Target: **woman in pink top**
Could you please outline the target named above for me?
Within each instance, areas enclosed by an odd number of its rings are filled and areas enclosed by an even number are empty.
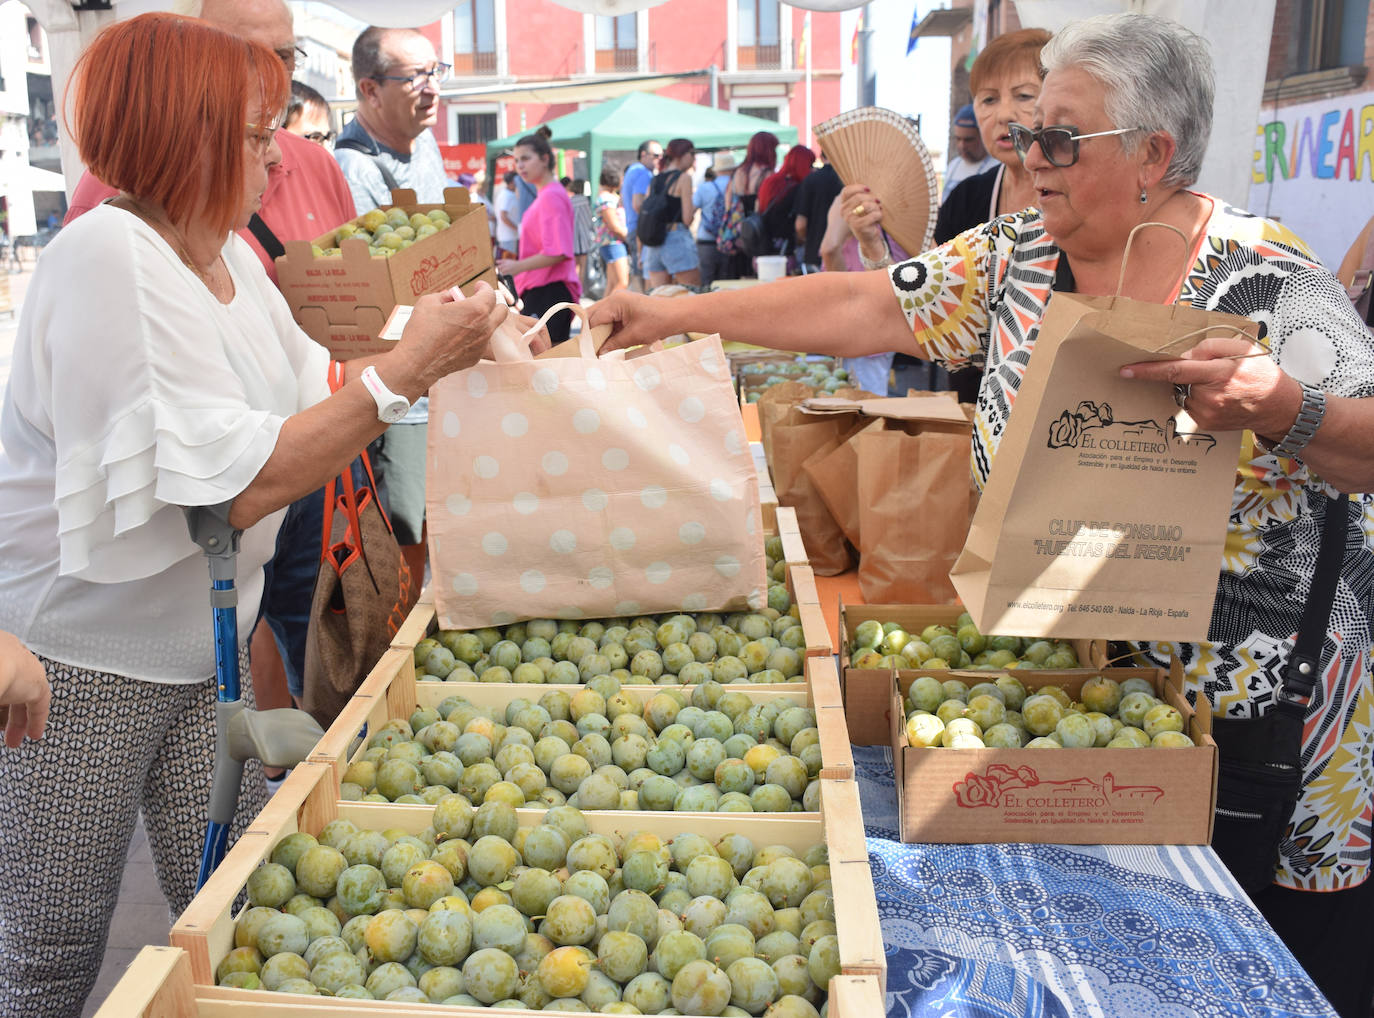
[[[519,258],[502,258],[497,264],[499,274],[514,277],[517,292],[523,304],[523,314],[539,318],[551,307],[562,302],[576,302],[582,293],[574,258],[574,216],[569,196],[554,173],[554,156],[547,139],[537,134],[521,137],[514,149],[517,174],[537,190],[537,197],[521,218],[519,232]],[[547,325],[551,343],[560,343],[568,338],[573,314],[565,309],[550,319]]]

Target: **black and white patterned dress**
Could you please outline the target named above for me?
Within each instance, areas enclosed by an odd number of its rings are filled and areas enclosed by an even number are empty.
[[[1140,651],[1150,662],[1164,665],[1176,653],[1186,668],[1185,690],[1191,699],[1203,695],[1217,713],[1240,718],[1262,714],[1272,700],[1302,613],[1315,564],[1326,495],[1336,493],[1300,461],[1266,454],[1245,431],[1215,608],[1206,642],[1142,644]],[[953,368],[976,365],[984,369],[976,407],[971,470],[980,489],[990,472],[1052,291],[1061,256],[1036,210],[1027,210],[975,228],[935,249],[898,264],[890,272],[893,290],[923,352]],[[1374,497],[1359,494],[1323,658],[1322,674],[1309,707],[1303,748],[1304,789],[1283,846],[1278,883],[1300,889],[1334,890],[1360,883],[1369,873],[1374,788],[1374,680],[1370,675],[1374,638]],[[1260,321],[1274,359],[1288,374],[1338,397],[1374,397],[1374,341],[1340,286],[1304,244],[1281,225],[1215,201],[1202,241],[1180,290],[1179,301]]]

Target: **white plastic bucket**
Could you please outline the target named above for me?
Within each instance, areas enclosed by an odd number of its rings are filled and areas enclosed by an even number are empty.
[[[787,260],[785,256],[779,255],[767,255],[757,257],[757,273],[760,283],[773,281],[785,277]]]

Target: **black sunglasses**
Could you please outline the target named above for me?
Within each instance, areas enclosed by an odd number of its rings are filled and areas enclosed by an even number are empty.
[[[1085,139],[1125,134],[1146,128],[1126,128],[1080,135],[1076,127],[1068,125],[1056,125],[1035,129],[1013,122],[1008,129],[1013,146],[1021,159],[1025,159],[1031,147],[1038,142],[1047,161],[1055,167],[1066,168],[1075,164],[1079,157],[1078,143]]]
[[[331,131],[327,132],[311,132],[304,135],[303,137],[308,140],[320,144],[326,144],[331,143],[335,136],[335,132]]]

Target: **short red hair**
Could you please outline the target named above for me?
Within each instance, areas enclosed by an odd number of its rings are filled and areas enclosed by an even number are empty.
[[[290,77],[280,59],[267,47],[239,38],[198,19],[154,11],[104,28],[78,60],[70,85],[75,125],[67,123],[89,172],[105,184],[161,206],[173,223],[183,223],[193,215],[204,215],[213,226],[228,233],[241,208],[244,174],[243,149],[247,124],[274,124],[285,106]]]

